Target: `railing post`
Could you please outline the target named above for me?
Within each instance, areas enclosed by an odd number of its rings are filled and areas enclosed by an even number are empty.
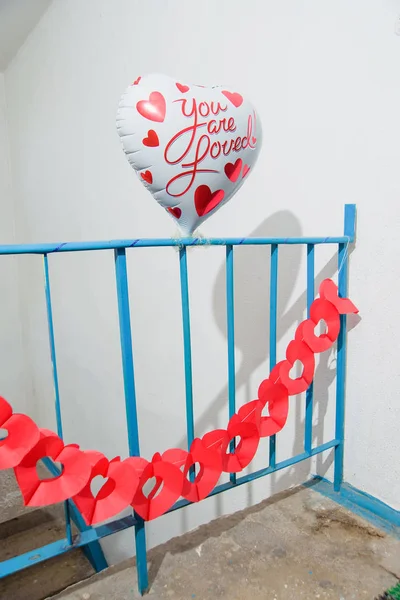
[[[334,477],[334,490],[339,493],[343,479],[344,449],[344,429],[345,407],[345,389],[346,367],[346,315],[340,315],[340,330],[337,342],[337,369],[336,406],[335,437],[339,443],[335,448]],[[348,279],[348,247],[350,242],[354,240],[355,236],[355,205],[345,205],[344,233],[348,238],[348,243],[339,243],[338,260],[338,288],[340,297],[347,297]]]
[[[307,247],[307,318],[310,318],[310,308],[314,299],[315,291],[315,267],[314,244],[308,244]],[[311,454],[312,444],[312,431],[313,409],[313,389],[314,385],[312,381],[306,392],[306,402],[305,425],[305,432],[304,449],[307,454]]]
[[[135,383],[130,314],[127,269],[126,262],[126,248],[117,248],[115,252],[116,285],[117,291],[120,337],[124,386],[129,452],[131,456],[140,456]],[[143,519],[135,512],[135,531],[136,555],[139,593],[143,594],[148,588],[148,577],[145,526]]]
[[[184,356],[185,388],[186,410],[187,447],[189,451],[194,438],[194,421],[193,398],[192,363],[191,340],[190,313],[188,281],[187,254],[186,247],[182,246],[179,253],[180,265],[181,300],[182,310],[182,320],[183,334]],[[194,469],[194,464],[190,469],[189,474],[190,480],[194,481],[196,475]]]
[[[270,354],[270,372],[275,367],[277,356],[277,314],[278,292],[278,244],[271,244],[270,271]],[[269,465],[273,470],[276,466],[276,435],[272,435],[270,438],[270,444]]]
[[[228,353],[228,393],[229,419],[236,413],[236,392],[235,369],[235,347],[234,324],[234,274],[233,249],[233,245],[226,245],[226,291],[227,313],[227,331]],[[233,453],[236,447],[235,438],[230,443],[230,452]],[[230,480],[232,484],[236,484],[236,473],[230,473]]]

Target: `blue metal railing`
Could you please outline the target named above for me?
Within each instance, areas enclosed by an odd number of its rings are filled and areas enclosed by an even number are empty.
[[[209,245],[226,247],[226,288],[228,367],[228,412],[230,418],[236,411],[234,308],[234,247],[244,245],[269,245],[271,250],[270,261],[270,368],[274,368],[277,359],[278,257],[280,245],[305,245],[307,249],[307,314],[315,295],[315,246],[322,244],[338,244],[339,296],[347,296],[348,254],[348,245],[355,240],[355,205],[345,205],[344,236],[332,237],[284,238],[143,239],[45,244],[7,245],[0,246],[0,255],[38,254],[43,256],[45,290],[51,359],[52,363],[57,431],[62,438],[62,419],[57,367],[55,335],[54,331],[48,255],[63,252],[76,252],[94,250],[114,250],[115,267],[124,386],[129,452],[131,456],[139,455],[139,438],[133,352],[131,329],[126,256],[126,249],[142,247],[179,247],[181,296],[184,352],[187,441],[189,448],[195,434],[194,421],[189,293],[187,257],[187,247]],[[138,515],[133,514],[96,527],[87,527],[72,501],[66,501],[65,506],[66,538],[0,563],[0,578],[81,546],[98,572],[107,566],[99,541],[107,536],[131,527],[135,527],[136,555],[139,588],[142,593],[148,588],[147,557],[144,520]],[[312,448],[313,384],[306,392],[304,452],[280,462],[276,461],[276,435],[270,438],[269,466],[240,477],[232,473],[228,482],[219,485],[211,492],[210,497],[290,466],[333,448],[335,453],[334,480],[334,489],[339,492],[343,477],[344,415],[346,347],[346,317],[341,315],[341,327],[337,347],[337,375],[336,400],[335,438],[316,447]],[[49,459],[44,459],[45,464],[54,475],[58,475],[57,466]],[[181,499],[171,508],[170,513],[191,503],[187,500]],[[78,536],[72,536],[71,517],[79,529]],[[192,480],[195,474],[193,469],[190,474]],[[230,448],[234,450],[234,439]]]

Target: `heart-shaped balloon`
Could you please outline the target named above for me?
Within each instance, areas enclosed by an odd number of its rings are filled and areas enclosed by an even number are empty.
[[[200,224],[230,200],[247,178],[255,165],[261,145],[261,130],[260,121],[254,108],[242,95],[231,89],[223,86],[206,87],[195,85],[187,85],[163,75],[149,75],[137,79],[121,97],[117,118],[117,127],[126,156],[142,182],[161,206],[176,220],[183,233],[191,235]]]

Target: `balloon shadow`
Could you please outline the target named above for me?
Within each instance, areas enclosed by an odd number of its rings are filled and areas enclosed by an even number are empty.
[[[270,273],[269,246],[249,246],[235,249],[234,271],[235,285],[235,348],[240,356],[236,368],[236,392],[241,392],[245,402],[252,400],[255,396],[257,388],[252,389],[251,380],[253,373],[269,359],[269,310],[270,302],[269,281]],[[304,281],[304,290],[293,302],[292,297],[301,261],[301,248],[294,246],[280,246],[279,251],[277,328],[277,343],[289,331],[294,333],[296,326],[303,320],[307,303],[307,289]],[[313,429],[313,443],[317,445],[324,442],[324,429],[329,397],[329,389],[336,377],[336,368],[332,361],[335,351],[334,347],[330,352],[321,354],[314,377],[314,394],[313,411],[319,418]],[[280,211],[264,220],[248,237],[301,237],[302,229],[298,218],[289,211]],[[304,461],[284,470],[271,474],[271,495],[277,494],[309,478],[310,461]],[[225,265],[222,265],[218,273],[213,292],[213,312],[215,321],[222,334],[227,338],[226,319],[226,282]],[[215,397],[209,408],[195,423],[197,432],[218,428],[218,418],[221,410],[228,412],[228,384],[226,384]],[[304,447],[304,411],[298,397],[292,397],[289,418],[294,424],[294,437],[291,456],[301,453]],[[317,291],[321,281],[336,274],[339,265],[335,254],[315,276],[315,290]],[[317,459],[317,472],[323,476],[333,461],[331,452],[323,463],[321,454]],[[184,509],[180,515],[182,532],[189,530],[187,514]],[[221,495],[217,495],[214,518],[222,515]],[[247,506],[253,505],[252,484],[247,484]],[[357,325],[359,318],[352,315],[348,325],[350,330]],[[153,580],[161,563],[157,562],[151,575]],[[185,447],[187,440],[185,436],[178,443],[178,447]],[[279,446],[279,433],[276,440]]]
[[[252,375],[269,357],[269,318],[270,292],[269,288],[270,268],[270,246],[243,246],[235,248],[234,259],[235,348],[238,352],[236,371],[236,392],[242,394],[245,403],[254,398],[257,388],[252,389],[251,380]],[[289,303],[299,271],[301,260],[301,251],[299,247],[291,246],[282,246],[279,250],[277,332],[278,342],[293,325],[296,320],[300,322],[306,305],[300,301],[294,306],[289,307]],[[301,224],[295,215],[288,211],[279,211],[263,221],[248,237],[300,237],[302,233]],[[213,313],[215,321],[223,336],[227,337],[226,320],[226,279],[225,264],[222,264],[217,276],[213,292]],[[220,412],[226,410],[228,420],[228,382],[216,396],[208,409],[195,423],[196,432],[202,432],[217,428]],[[185,511],[182,511],[182,531],[187,529]],[[218,517],[222,510],[220,496],[216,498]],[[187,441],[185,436],[178,443],[178,447],[184,447]],[[268,368],[265,377],[269,374]]]

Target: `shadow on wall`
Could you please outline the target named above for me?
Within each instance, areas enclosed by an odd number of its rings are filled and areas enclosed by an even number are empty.
[[[241,357],[236,363],[236,390],[245,403],[254,399],[257,389],[251,380],[254,372],[269,359],[269,306],[270,248],[263,246],[248,246],[235,249],[234,267],[235,289],[234,293],[235,311],[235,346]],[[281,246],[279,250],[277,330],[277,343],[281,340],[287,332],[292,332],[305,317],[306,303],[306,285],[300,296],[289,304],[300,269],[302,254],[300,246]],[[336,347],[320,356],[315,375],[314,398],[314,415],[318,418],[313,430],[313,445],[324,443],[324,425],[329,397],[329,389],[336,377]],[[288,211],[279,211],[265,220],[260,226],[250,233],[248,237],[302,237],[301,224],[295,215]],[[271,493],[278,493],[309,478],[310,461],[305,461],[278,473],[271,474]],[[226,295],[225,264],[222,264],[216,280],[213,296],[213,313],[217,325],[226,339]],[[213,401],[209,409],[196,422],[196,432],[203,432],[218,427],[219,411],[226,410],[228,402],[228,385],[225,385]],[[304,451],[304,405],[293,396],[289,416],[295,432],[291,457]],[[334,277],[337,272],[337,255],[335,254],[315,277],[316,292],[321,281],[326,278]],[[324,460],[321,454],[317,459],[317,473],[325,475],[333,460],[332,452]],[[216,517],[222,514],[221,495],[216,497]],[[248,505],[253,504],[252,484],[247,484]],[[186,511],[182,511],[182,530],[187,531]],[[186,438],[181,438],[178,447],[186,446]],[[279,433],[276,440],[279,446]]]
[[[269,287],[270,275],[270,246],[250,246],[236,249],[234,266],[235,288],[234,292],[235,312],[235,346],[240,354],[240,362],[237,366],[236,375],[236,390],[245,403],[255,399],[259,381],[255,387],[251,377],[270,357],[269,339],[270,331],[270,291]],[[302,256],[300,246],[279,246],[278,266],[277,343],[303,319],[306,303],[299,300],[293,307],[289,305],[300,269]],[[288,211],[279,211],[263,221],[255,230],[250,233],[249,237],[302,237],[301,223],[295,215]],[[223,334],[227,338],[226,318],[225,269],[223,265],[218,273],[213,296],[213,311],[216,323]],[[228,387],[226,384],[213,403],[213,414],[207,416],[215,419],[219,410],[227,406]],[[296,402],[294,453],[301,452],[298,447],[302,439],[300,405]],[[273,474],[271,478],[272,494],[292,485],[292,482],[277,486],[277,475]],[[248,505],[253,504],[252,484],[247,484],[246,488]],[[217,495],[216,502],[217,515],[222,514],[222,499]],[[268,366],[265,378],[269,373]]]

